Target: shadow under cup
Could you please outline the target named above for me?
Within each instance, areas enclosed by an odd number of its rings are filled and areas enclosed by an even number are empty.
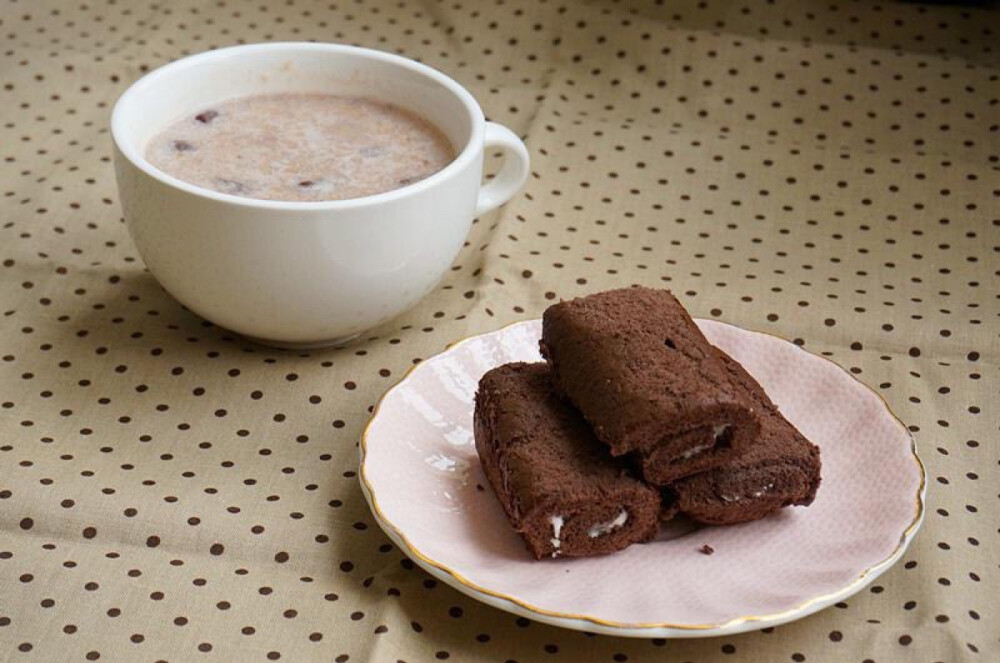
[[[478,207],[486,123],[475,99],[455,81],[428,67],[395,55],[347,46],[291,43],[243,46],[208,52],[174,62],[145,76],[122,95],[113,112],[112,125],[119,192],[128,227],[146,265],[166,290],[191,310],[221,326],[267,344],[295,348],[317,347],[339,343],[408,309],[437,284],[459,252]],[[446,168],[412,185],[363,198],[314,202],[292,202],[244,198],[212,191],[179,180],[151,166],[144,157],[149,142],[170,123],[236,97],[279,93],[320,93],[365,97],[407,108],[436,125],[450,141],[457,155]]]

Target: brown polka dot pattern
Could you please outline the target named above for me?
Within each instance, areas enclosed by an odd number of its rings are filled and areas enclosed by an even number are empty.
[[[989,660],[997,658],[998,430],[996,412],[1000,259],[997,12],[986,9],[884,2],[515,1],[407,3],[398,0],[108,3],[0,0],[0,474],[0,648],[10,660],[485,661],[802,661]],[[357,439],[375,400],[412,365],[464,336],[537,315],[552,301],[632,282],[672,287],[694,313],[781,335],[835,360],[883,394],[915,433],[929,470],[929,506],[924,528],[899,565],[858,596],[796,624],[706,641],[627,640],[558,630],[487,608],[428,577],[392,546],[371,519],[356,481]],[[477,95],[489,116],[524,135],[535,160],[526,190],[501,212],[479,219],[448,277],[419,307],[344,349],[293,354],[254,346],[185,312],[145,272],[120,218],[110,159],[107,117],[117,95],[143,72],[185,54],[233,43],[308,39],[354,43],[414,56],[453,75]]]

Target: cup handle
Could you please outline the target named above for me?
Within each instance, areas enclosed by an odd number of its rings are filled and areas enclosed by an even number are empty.
[[[485,132],[484,151],[499,147],[503,152],[503,162],[500,170],[493,180],[480,187],[475,215],[478,216],[493,210],[509,201],[523,185],[529,173],[530,159],[528,151],[522,140],[508,128],[492,122],[485,122]]]

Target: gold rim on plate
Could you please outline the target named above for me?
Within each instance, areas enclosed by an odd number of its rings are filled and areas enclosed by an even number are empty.
[[[838,590],[808,599],[794,607],[777,613],[742,616],[717,624],[677,624],[665,622],[636,623],[618,622],[588,615],[568,613],[544,609],[509,595],[486,588],[473,582],[457,571],[425,555],[412,544],[398,527],[387,518],[379,506],[377,497],[367,477],[366,468],[368,434],[388,396],[407,381],[415,371],[426,363],[476,338],[502,332],[512,327],[538,322],[534,319],[510,323],[495,330],[468,336],[447,345],[443,351],[409,368],[403,376],[379,398],[362,433],[360,441],[361,457],[359,477],[377,519],[382,527],[390,529],[407,554],[445,573],[467,589],[512,603],[530,613],[545,617],[584,621],[605,627],[625,629],[673,629],[690,631],[727,629],[749,622],[767,622],[784,620],[816,604],[852,594],[852,590],[862,587],[873,573],[900,555],[921,523],[925,511],[924,494],[926,483],[926,470],[917,452],[915,438],[899,417],[893,412],[886,399],[833,360],[810,352],[776,334],[748,329],[720,321],[702,319],[710,322],[732,326],[744,331],[773,337],[790,344],[800,351],[833,364],[868,392],[879,398],[888,413],[900,426],[910,441],[911,456],[919,471],[920,480],[916,493],[915,515],[900,537],[896,546],[888,556],[861,572],[855,580]]]

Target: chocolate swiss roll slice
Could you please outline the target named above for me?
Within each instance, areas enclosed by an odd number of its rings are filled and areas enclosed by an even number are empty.
[[[609,291],[553,305],[544,312],[541,351],[551,367],[557,384],[588,420],[598,438],[608,445],[613,455],[634,454],[645,480],[660,485],[722,465],[736,458],[754,443],[760,430],[758,402],[711,345],[673,295],[665,290],[634,287]]]
[[[786,506],[808,506],[814,500],[820,481],[820,451],[778,414],[763,422],[759,441],[739,457],[727,465],[682,479],[665,489],[667,496],[680,512],[698,522],[714,525],[729,525],[760,519]]]
[[[608,554],[653,537],[657,533],[660,516],[660,491],[631,476],[623,460],[612,458],[576,410],[553,387],[547,364],[512,363],[494,369],[482,376],[476,396],[474,423],[476,447],[485,472],[515,530],[522,536],[535,558]]]
[[[711,525],[728,525],[760,519],[788,505],[808,506],[814,499],[820,483],[820,449],[810,442],[789,422],[784,418],[759,386],[739,364],[719,351],[723,361],[738,379],[744,382],[760,406],[761,429],[757,442],[741,455],[723,466],[679,480],[664,490],[664,501],[694,520]]]

